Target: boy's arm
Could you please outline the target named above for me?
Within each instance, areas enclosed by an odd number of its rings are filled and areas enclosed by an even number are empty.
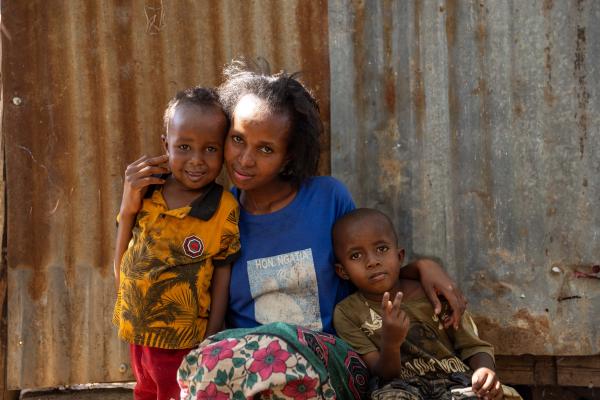
[[[409,327],[409,319],[405,312],[401,309],[401,304],[403,296],[403,292],[397,292],[393,302],[390,299],[390,295],[387,291],[383,296],[382,301],[382,316],[381,347],[379,351],[368,353],[363,355],[363,359],[368,366],[372,373],[385,379],[392,379],[399,376],[401,367],[401,353],[400,348],[406,337]]]
[[[115,250],[114,265],[114,276],[117,290],[119,289],[120,281],[120,266],[122,258],[132,236],[132,230],[135,222],[136,214],[130,215],[123,215],[119,214],[119,221],[117,230]]]
[[[153,157],[144,156],[143,156],[128,166],[125,172],[124,186],[121,205],[119,215],[119,220],[115,250],[114,267],[115,281],[117,290],[119,289],[120,281],[120,266],[121,260],[131,238],[136,216],[142,205],[143,198],[149,186],[153,184],[163,184],[165,180],[152,175],[155,174],[160,174],[168,172],[168,168],[159,166],[168,161],[168,156],[164,155]]]
[[[404,279],[419,280],[426,294],[434,308],[435,315],[438,315],[441,311],[441,305],[438,294],[442,294],[446,298],[452,309],[451,317],[442,322],[446,328],[452,326],[457,330],[460,323],[461,318],[466,308],[467,302],[462,292],[455,282],[449,276],[440,264],[430,259],[423,258],[411,262],[405,266],[400,271],[400,279]]]
[[[472,370],[475,371],[480,368],[487,368],[493,371],[495,370],[495,364],[493,358],[487,353],[480,352],[482,353],[477,353],[470,357],[467,361]]]
[[[362,355],[362,359],[367,365],[372,374],[381,377],[386,380],[395,378],[399,376],[401,367],[401,359],[400,346],[387,346],[382,343],[382,347],[380,351],[376,351],[365,354]]]
[[[503,395],[501,384],[495,372],[495,364],[493,358],[487,353],[477,353],[468,359],[468,364],[474,372],[472,378],[472,389],[478,396],[493,399],[501,399]]]
[[[491,344],[479,338],[476,326],[468,311],[463,317],[458,330],[446,330],[453,344],[454,352],[471,367],[474,372],[471,381],[473,391],[480,397],[486,397],[489,399],[502,399],[502,390],[501,385],[495,372],[495,364],[493,356],[493,348]]]
[[[222,330],[223,330],[226,311],[229,298],[229,288],[231,268],[231,264],[215,267],[213,274],[211,285],[211,305],[206,332],[206,337],[217,333]]]

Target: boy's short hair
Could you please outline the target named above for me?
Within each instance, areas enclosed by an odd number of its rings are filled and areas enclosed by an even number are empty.
[[[290,159],[280,174],[280,178],[298,185],[317,173],[320,150],[319,139],[323,131],[323,127],[319,112],[319,108],[316,100],[307,88],[297,80],[297,74],[289,74],[285,72],[270,75],[268,65],[262,67],[263,71],[253,71],[243,60],[236,60],[224,68],[225,82],[217,89],[226,113],[230,119],[239,101],[243,96],[251,94],[256,96],[266,103],[270,112],[284,113],[288,115],[290,121],[288,151]],[[254,65],[255,69],[260,69],[259,65]]]
[[[397,244],[399,239],[393,223],[389,217],[384,213],[376,209],[366,208],[358,208],[349,212],[337,219],[332,228],[332,239],[335,252],[336,246],[336,242],[339,241],[339,236],[346,225],[350,223],[356,223],[368,218],[378,217],[382,218],[387,222]]]
[[[227,118],[227,114],[223,112],[223,107],[219,98],[217,91],[213,88],[197,86],[185,89],[178,92],[169,102],[163,116],[163,121],[165,132],[168,132],[168,128],[177,108],[183,105],[194,105],[203,108],[214,108],[224,113],[227,121],[226,132],[229,130],[229,118]]]

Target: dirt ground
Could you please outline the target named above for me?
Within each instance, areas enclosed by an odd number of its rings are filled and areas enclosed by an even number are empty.
[[[133,399],[133,389],[134,383],[116,383],[114,384],[98,384],[78,385],[73,387],[42,390],[24,390],[20,392],[15,392],[14,400],[20,399],[35,400],[129,400]]]
[[[14,400],[20,399],[35,400],[131,400],[133,396],[131,387],[116,387],[112,388],[75,389],[60,389],[41,391],[25,391],[21,393],[14,392]],[[523,397],[524,400],[600,400],[600,388],[563,387],[555,386],[540,386],[536,387],[526,386],[514,386]]]

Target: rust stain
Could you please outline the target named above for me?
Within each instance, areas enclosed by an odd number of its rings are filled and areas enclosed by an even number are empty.
[[[100,190],[99,194],[106,191],[109,186],[109,178],[105,172],[106,149],[107,145],[106,140],[110,135],[106,132],[104,120],[107,111],[106,100],[109,96],[107,92],[109,90],[101,79],[94,79],[90,77],[84,81],[87,85],[86,92],[92,94],[97,101],[93,102],[95,111],[91,113],[91,124],[95,127],[91,133],[94,138],[95,150],[94,167]],[[109,272],[110,259],[112,259],[113,243],[109,239],[113,237],[107,230],[107,224],[95,224],[95,236],[100,251],[96,252],[96,259],[92,266],[98,270],[102,276],[107,276]],[[102,56],[95,47],[99,42],[99,36],[100,32],[96,29],[91,29],[84,38],[86,43],[86,49],[81,49],[87,55],[83,58],[87,71],[93,71],[100,76],[107,76],[102,60]],[[95,217],[100,221],[109,220],[108,200],[100,195],[98,199],[97,213]],[[70,259],[75,249],[77,238],[71,231],[72,236],[70,245],[72,246],[68,254],[69,260],[66,273],[68,277],[74,276],[74,260]],[[98,21],[98,12],[97,5],[93,3],[88,3],[85,12],[86,21]],[[69,224],[69,230],[75,225],[73,220]],[[155,5],[160,8],[160,13],[164,12],[161,5]],[[70,284],[75,286],[75,281],[71,279]],[[160,25],[163,19],[154,22]]]
[[[448,116],[450,136],[450,142],[449,144],[451,157],[450,158],[453,171],[459,171],[461,167],[459,129],[460,105],[460,99],[457,92],[458,82],[456,65],[460,65],[460,60],[457,59],[457,54],[455,45],[455,41],[457,30],[456,22],[457,18],[457,0],[448,0],[446,3],[445,28],[447,40],[448,64]]]
[[[269,26],[271,31],[271,35],[276,38],[282,37],[281,17],[279,18],[281,14],[281,2],[276,0],[275,0],[268,3],[267,10],[267,17],[269,21]],[[270,43],[272,56],[270,61],[275,65],[283,65],[283,56],[282,52],[283,40],[272,40]],[[306,65],[306,60],[302,57],[300,63],[302,66]],[[300,14],[299,19],[301,21],[306,21],[302,17],[302,11],[296,11]],[[313,35],[307,35],[310,37]]]
[[[496,353],[501,354],[547,354],[547,347],[551,345],[550,336],[550,323],[547,315],[531,315],[527,309],[519,309],[512,317],[509,325],[502,324],[498,321],[489,317],[476,317],[474,318],[479,330],[480,336],[494,345]]]
[[[384,97],[387,110],[393,115],[395,113],[396,103],[396,81],[394,71],[394,64],[392,42],[393,44],[393,15],[390,2],[384,3],[383,20],[384,63],[384,71],[383,75],[384,79]]]
[[[414,12],[415,38],[413,58],[411,67],[414,78],[414,82],[413,101],[415,109],[416,119],[416,135],[418,139],[422,138],[425,126],[426,108],[426,97],[421,66],[421,29],[422,9],[423,5],[421,0],[419,0],[414,2]]]
[[[301,1],[297,3],[295,18],[298,25],[296,28],[300,34],[299,50],[301,62],[302,76],[313,90],[319,103],[321,118],[323,122],[324,132],[321,139],[321,156],[319,162],[319,174],[327,174],[331,173],[330,154],[330,111],[329,48],[327,40],[321,40],[328,36],[328,20],[327,16],[328,6],[326,1],[319,0],[307,2]],[[309,31],[311,34],[302,34]]]
[[[235,42],[235,50],[242,51],[242,54],[246,54],[255,55],[255,49],[253,41],[253,31],[251,23],[254,19],[254,9],[251,2],[244,1],[236,3],[236,7],[240,16],[237,20],[239,24],[236,28],[235,33],[235,37],[231,39]],[[237,57],[241,54],[234,54],[234,57]]]
[[[445,27],[447,44],[448,48],[452,48],[455,44],[457,28],[456,24],[457,16],[457,0],[448,0],[446,3],[446,12]],[[444,10],[440,10],[441,13]]]
[[[524,112],[522,104],[520,102],[516,101],[513,107],[513,111],[514,115],[518,118],[520,118],[522,117]]]
[[[545,36],[548,44],[544,49],[545,61],[545,68],[547,73],[547,77],[546,82],[544,88],[544,98],[546,102],[549,106],[553,106],[556,100],[552,83],[552,45],[550,35],[548,32]]]
[[[215,61],[213,65],[213,77],[220,77],[222,73],[222,66],[227,62],[224,50],[221,42],[218,38],[222,38],[224,34],[223,25],[221,22],[221,14],[223,13],[222,6],[222,2],[218,1],[214,1],[208,9],[209,16],[211,23],[211,27],[210,31],[211,35],[210,46],[212,56]]]
[[[576,31],[576,45],[574,61],[574,69],[573,74],[577,82],[576,93],[578,108],[576,115],[578,125],[580,129],[581,133],[579,140],[580,159],[583,159],[588,133],[588,112],[587,110],[590,97],[586,80],[587,74],[585,62],[586,62],[586,27],[578,25]],[[583,19],[585,10],[583,5],[584,1],[579,0],[577,6],[579,17]]]
[[[472,95],[478,95],[487,96],[491,94],[491,90],[487,87],[487,83],[486,80],[480,77],[477,81],[478,84],[471,92]]]
[[[491,291],[494,293],[494,297],[497,298],[503,297],[515,291],[516,289],[513,285],[506,282],[500,281],[496,279],[488,279],[485,271],[480,271],[473,274],[477,277],[476,284],[470,289],[473,291],[483,295],[485,292],[484,288]]]
[[[547,45],[544,49],[545,65],[547,79],[544,88],[544,99],[547,104],[552,107],[556,101],[556,97],[554,94],[554,89],[552,83],[552,52],[553,46],[551,38],[551,33],[554,26],[551,20],[551,11],[554,6],[553,0],[544,0],[543,7],[543,14],[545,21],[545,28],[546,30],[545,37]]]

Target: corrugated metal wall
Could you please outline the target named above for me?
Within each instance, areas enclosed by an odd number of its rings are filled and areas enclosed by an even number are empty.
[[[211,85],[219,83],[221,67],[235,56],[268,59],[273,70],[304,71],[303,78],[317,93],[328,123],[329,104],[327,3],[323,1],[182,1],[36,1],[3,0],[2,4],[4,57],[2,66],[5,104],[3,131],[5,135],[8,195],[8,383],[9,387],[40,387],[77,383],[131,380],[131,371],[119,369],[128,363],[128,349],[120,343],[110,322],[115,294],[112,275],[112,259],[116,212],[120,202],[123,169],[142,153],[159,153],[162,113],[167,101],[179,89],[196,84]]]
[[[356,0],[167,1],[153,0],[80,2],[3,0],[2,59],[4,114],[2,126],[6,149],[8,268],[8,386],[35,387],[131,379],[126,348],[118,340],[110,322],[115,294],[112,281],[114,218],[119,204],[124,167],[141,153],[158,153],[162,109],[177,89],[196,84],[218,84],[222,65],[235,56],[264,57],[274,69],[304,70],[304,80],[315,89],[327,125],[331,103],[331,171],[349,185],[359,205],[378,206],[394,217],[409,253],[439,256],[462,284],[482,330],[502,354],[588,355],[600,353],[599,279],[575,278],[573,271],[587,272],[600,261],[600,136],[599,127],[600,3],[589,0],[560,1]],[[328,172],[329,156],[326,141],[322,172]]]
[[[331,87],[331,109],[332,173],[348,184],[359,205],[382,208],[395,218],[408,253],[440,256],[462,285],[484,336],[494,343],[499,354],[576,355],[600,353],[600,279],[576,277],[575,271],[590,273],[600,260],[600,2],[590,0],[568,1],[370,1],[329,0]]]

